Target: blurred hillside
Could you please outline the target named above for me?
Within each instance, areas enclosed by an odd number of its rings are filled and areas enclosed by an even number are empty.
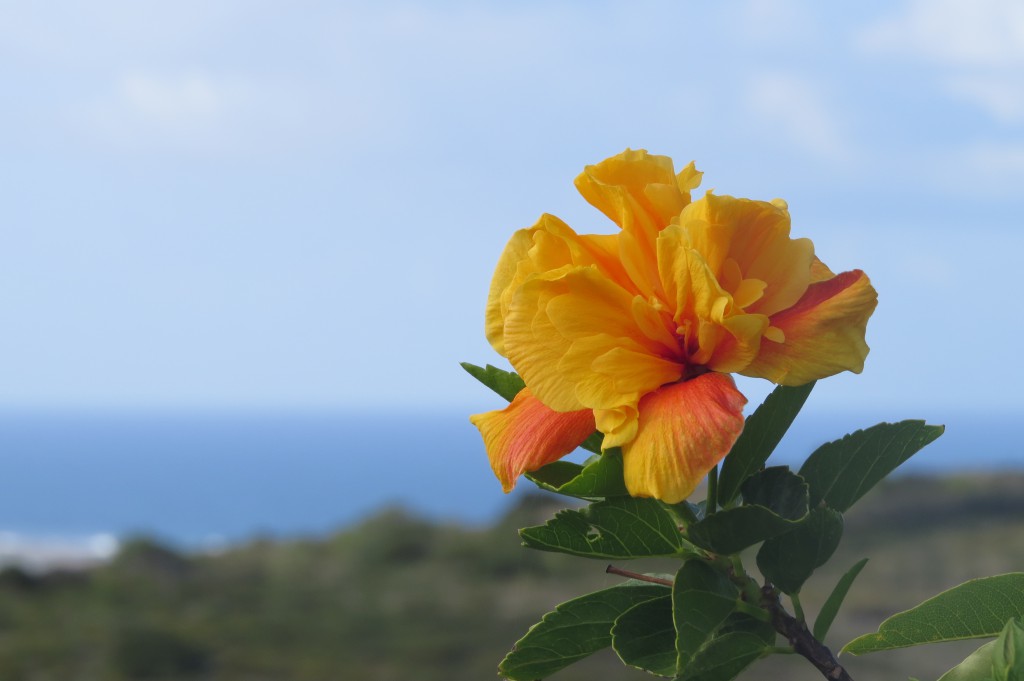
[[[605,563],[521,549],[515,529],[545,521],[563,501],[539,496],[529,498],[493,527],[481,530],[428,522],[392,509],[322,540],[255,541],[215,555],[184,555],[142,537],[126,543],[113,562],[92,570],[35,575],[10,567],[0,572],[0,679],[7,681],[114,681],[137,679],[234,681],[433,680],[457,681],[495,678],[497,662],[530,625],[563,600],[619,581],[604,573]],[[873,630],[881,620],[965,579],[1024,569],[1024,474],[986,477],[903,478],[881,486],[848,515],[844,540],[830,567],[817,573],[802,596],[811,616],[842,572],[862,557],[871,557],[828,641],[835,649],[857,634]],[[978,643],[843,659],[856,679],[935,678]],[[599,655],[553,677],[564,681],[644,679],[648,674],[624,669],[611,655]],[[746,678],[820,679],[804,660],[789,656],[756,664]],[[669,563],[632,564],[631,569],[665,569]]]

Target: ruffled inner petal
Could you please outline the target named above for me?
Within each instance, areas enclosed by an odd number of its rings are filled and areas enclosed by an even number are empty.
[[[673,221],[690,201],[690,190],[699,182],[701,174],[690,165],[676,176],[671,158],[626,149],[623,153],[586,168],[576,180],[577,189],[586,200],[605,214],[621,228],[620,259],[639,293],[646,298],[660,293],[655,248],[658,233]]]
[[[681,377],[682,365],[664,344],[664,332],[657,338],[650,338],[634,317],[635,298],[602,275],[595,267],[569,268],[532,278],[520,287],[506,317],[505,346],[510,361],[539,399],[560,412],[583,408],[604,409],[636,404],[642,394]]]
[[[557,217],[545,213],[534,226],[514,233],[501,255],[490,285],[485,313],[485,331],[487,339],[500,354],[504,355],[504,326],[509,307],[518,288],[531,277],[568,266],[595,266],[606,276],[618,282],[630,282],[619,257],[618,235],[579,235]]]

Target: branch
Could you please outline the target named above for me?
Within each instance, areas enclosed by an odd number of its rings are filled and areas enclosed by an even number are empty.
[[[777,632],[783,635],[796,652],[804,657],[822,673],[825,678],[831,681],[853,681],[847,671],[843,668],[829,649],[812,635],[805,623],[798,620],[785,611],[779,600],[778,591],[767,585],[763,591],[763,604],[772,615],[772,623]]]

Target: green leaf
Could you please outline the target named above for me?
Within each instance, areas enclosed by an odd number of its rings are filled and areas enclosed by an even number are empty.
[[[719,479],[718,497],[720,505],[726,505],[737,496],[745,479],[763,466],[796,417],[814,386],[813,382],[795,387],[778,386],[746,421],[742,432],[723,462]]]
[[[584,466],[576,463],[564,460],[556,460],[535,471],[525,473],[525,477],[543,489],[550,491],[554,491],[580,475]]]
[[[801,477],[793,473],[785,466],[766,468],[750,476],[741,487],[745,505],[758,505],[767,508],[786,520],[799,520],[808,514],[809,486]]]
[[[884,423],[847,435],[841,439],[821,446],[806,461],[798,473],[810,484],[812,508],[822,502],[843,513],[875,485],[919,450],[939,437],[944,431],[944,426],[930,426],[919,420],[908,420],[893,424]]]
[[[579,445],[580,448],[590,451],[596,454],[601,454],[603,450],[601,446],[605,435],[599,431],[594,431],[584,442]]]
[[[669,590],[665,587],[635,582],[629,582],[571,600],[560,605],[532,627],[500,664],[498,669],[502,675],[514,681],[531,681],[551,674],[610,645],[612,641],[611,630],[614,622],[620,615],[639,603],[664,596]]]
[[[735,609],[739,596],[739,589],[726,575],[701,559],[694,559],[686,562],[677,573],[672,592],[676,635],[677,669],[681,671],[687,668],[694,656],[715,633]]]
[[[613,448],[603,454],[592,457],[582,466],[562,461],[556,461],[532,473],[528,473],[526,477],[542,488],[556,493],[586,499],[602,498],[628,495],[623,478],[623,464],[620,449]]]
[[[511,403],[516,395],[525,387],[525,383],[516,373],[503,370],[489,364],[482,368],[467,362],[462,362],[461,366],[476,379]]]
[[[677,677],[675,681],[731,681],[756,660],[767,653],[768,647],[761,638],[754,634],[742,632],[733,632],[714,638]]]
[[[687,528],[687,537],[690,542],[713,553],[724,554],[736,553],[750,546],[793,529],[798,523],[786,519],[761,506],[752,505],[729,509],[708,516]]]
[[[937,681],[991,681],[993,671],[992,662],[993,652],[998,641],[991,641],[984,644],[976,650],[961,663],[941,676]]]
[[[841,577],[823,605],[814,623],[813,632],[814,638],[823,642],[850,588],[862,569],[867,563],[869,559],[865,558],[857,563]]]
[[[623,663],[660,676],[674,676],[676,667],[677,655],[675,648],[676,635],[673,623],[673,606],[671,594],[667,592],[665,596],[640,603],[629,609],[616,620],[611,630],[613,648]]]
[[[798,593],[811,574],[828,560],[838,546],[843,530],[843,518],[839,512],[828,508],[815,508],[791,531],[766,540],[759,551],[756,558],[758,567],[764,576],[786,594]]]
[[[771,623],[754,617],[746,613],[739,611],[732,613],[715,635],[720,636],[728,633],[741,632],[755,635],[767,646],[773,646],[776,640],[777,634]]]
[[[1024,573],[1010,573],[1001,575],[972,580],[934,596],[912,609],[892,616],[881,624],[877,633],[864,635],[848,643],[842,651],[856,655],[930,643],[996,636],[1001,632],[1008,619],[1024,615]]]
[[[594,558],[633,558],[653,556],[668,556],[680,554],[683,544],[679,529],[668,511],[654,499],[642,499],[627,497],[618,497],[594,503],[582,509],[561,511],[544,525],[520,529],[524,545],[535,549],[560,552]]]

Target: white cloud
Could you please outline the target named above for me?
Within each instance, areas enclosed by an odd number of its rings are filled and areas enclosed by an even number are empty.
[[[244,78],[220,76],[197,70],[165,74],[136,70],[117,77],[105,91],[72,108],[71,118],[88,137],[103,144],[130,151],[175,150],[206,153],[241,148],[259,149],[285,143],[303,134],[303,113],[308,107],[301,92],[293,86]]]
[[[971,170],[984,176],[991,180],[1001,179],[1005,181],[1009,181],[1018,193],[1024,177],[1024,144],[1008,145],[1004,144],[978,143],[967,148],[963,155],[965,162]]]
[[[880,21],[861,32],[857,39],[858,44],[867,51],[885,53],[902,53],[957,66],[994,67],[1006,67],[1024,63],[1024,4],[1017,0],[911,0],[901,12]]]
[[[196,130],[216,126],[227,112],[232,96],[222,84],[216,83],[207,75],[199,73],[184,74],[176,77],[160,78],[149,74],[135,73],[121,77],[115,96],[124,113],[136,118],[139,122],[172,131],[188,134]]]
[[[820,29],[813,20],[812,11],[800,0],[747,0],[743,8],[735,14],[739,21],[739,27],[746,38],[767,45],[776,45],[788,43],[802,43],[820,33]]]
[[[198,71],[168,75],[135,71],[118,77],[108,90],[73,110],[72,115],[86,133],[102,142],[124,148],[147,149],[158,147],[186,145],[197,147],[211,144],[241,103],[239,90]]]
[[[759,75],[751,81],[748,92],[748,104],[762,127],[767,128],[766,132],[780,136],[786,141],[813,155],[829,160],[845,161],[850,159],[852,152],[841,130],[838,116],[833,112],[816,86],[809,81],[793,74],[773,73]]]
[[[966,75],[949,77],[946,82],[949,92],[984,109],[997,120],[1003,123],[1010,124],[1024,121],[1024,77],[1019,70],[1012,73],[1005,73],[1001,71],[971,76]]]
[[[856,36],[858,46],[868,53],[903,55],[939,66],[943,71],[940,78],[947,93],[981,108],[1001,123],[1024,122],[1024,79],[1020,76],[1024,63],[1024,4],[1018,0],[911,0],[901,11],[868,27]]]
[[[930,154],[927,158],[919,160],[916,166],[921,177],[938,190],[968,201],[1015,201],[1020,199],[1020,188],[1024,182],[1024,142],[1004,142],[988,139],[966,143]],[[1007,217],[1001,218],[1008,226],[1015,223]]]

